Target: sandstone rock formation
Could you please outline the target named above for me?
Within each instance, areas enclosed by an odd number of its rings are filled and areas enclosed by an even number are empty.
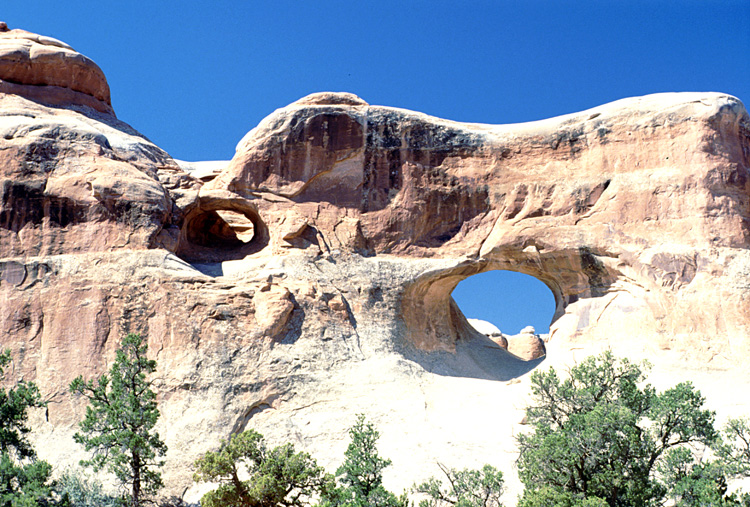
[[[519,334],[515,335],[505,335],[495,326],[492,323],[478,319],[468,318],[467,321],[475,330],[487,337],[502,348],[506,350],[514,356],[525,361],[529,361],[542,358],[546,353],[544,343],[541,337],[537,335],[533,326],[527,326],[521,330]],[[488,297],[491,297],[491,293],[488,293]]]
[[[534,333],[532,327],[531,332],[523,330],[518,335],[512,336],[506,338],[508,344],[507,349],[510,353],[521,359],[529,361],[544,357],[546,353],[544,343],[540,337]]]
[[[44,103],[64,106],[81,105],[112,114],[109,88],[104,74],[95,63],[66,44],[58,40],[17,29],[11,30],[4,23],[0,29],[0,92],[22,95]]]
[[[83,452],[71,439],[85,406],[66,392],[74,376],[92,377],[105,371],[124,333],[143,332],[158,366],[160,429],[168,444],[166,483],[170,492],[197,498],[188,463],[232,432],[254,426],[273,443],[292,440],[333,470],[346,447],[346,430],[360,411],[368,414],[382,432],[381,453],[395,462],[386,479],[395,490],[432,473],[435,460],[461,467],[491,462],[506,472],[513,492],[514,435],[527,400],[529,371],[540,365],[564,365],[607,347],[636,359],[647,357],[655,365],[651,379],[666,385],[690,377],[723,416],[750,412],[747,402],[731,393],[750,389],[750,235],[750,119],[739,99],[719,93],[665,94],[623,100],[580,113],[527,124],[498,126],[456,123],[405,110],[370,105],[352,94],[316,93],[271,114],[245,136],[231,162],[204,164],[179,163],[113,115],[105,77],[92,62],[56,40],[12,29],[0,33],[0,334],[14,356],[14,375],[38,382],[50,408],[34,414],[35,436],[41,455],[59,464],[77,462]],[[494,268],[528,273],[547,283],[557,306],[543,360],[520,360],[469,324],[449,294],[461,279]]]

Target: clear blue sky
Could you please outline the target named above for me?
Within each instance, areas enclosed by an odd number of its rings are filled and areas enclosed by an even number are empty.
[[[11,26],[61,39],[97,62],[107,75],[116,114],[177,158],[188,160],[230,159],[240,138],[270,112],[314,91],[351,91],[373,104],[403,107],[454,120],[487,123],[511,123],[535,120],[577,111],[625,97],[668,91],[720,91],[750,102],[750,0],[662,1],[658,0],[538,1],[531,0],[331,1],[136,1],[122,2],[9,0],[3,3],[0,18]],[[495,322],[503,331],[516,325],[504,323],[503,316],[521,312],[504,308],[496,315],[476,315],[458,300],[468,315]],[[523,306],[531,311],[527,322],[544,331],[552,314]]]

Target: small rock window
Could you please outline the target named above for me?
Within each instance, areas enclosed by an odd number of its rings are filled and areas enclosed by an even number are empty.
[[[254,234],[254,226],[252,221],[242,213],[226,210],[216,210],[203,213],[193,218],[187,231],[187,239],[192,243],[206,247],[229,248],[241,246],[252,241]]]
[[[264,233],[264,225],[257,213],[251,210],[223,209],[202,209],[195,211],[186,217],[177,254],[188,261],[217,262],[241,258],[263,248],[268,239]]]

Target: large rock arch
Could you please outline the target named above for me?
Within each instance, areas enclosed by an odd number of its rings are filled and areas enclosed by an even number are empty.
[[[317,232],[323,252],[337,249],[369,255],[395,255],[407,258],[473,259],[461,267],[426,275],[405,290],[403,315],[415,346],[427,349],[451,349],[458,325],[450,322],[450,295],[457,273],[490,264],[536,276],[548,285],[557,299],[556,321],[568,314],[552,332],[552,336],[586,338],[591,304],[575,304],[591,298],[604,298],[613,324],[653,334],[669,334],[670,346],[689,358],[700,352],[690,334],[731,335],[732,350],[746,350],[748,343],[743,319],[714,319],[729,312],[723,293],[733,280],[720,280],[729,261],[741,266],[748,237],[748,161],[747,114],[737,99],[721,94],[664,94],[625,100],[569,116],[523,125],[497,126],[459,124],[407,111],[369,105],[348,94],[314,94],[274,113],[246,136],[228,167],[204,188],[229,192],[254,201],[269,216],[270,230],[283,231],[290,215]],[[612,294],[631,294],[637,301],[623,304]],[[745,308],[744,296],[736,293],[733,308]],[[284,245],[284,238],[271,232],[271,245]],[[711,281],[697,276],[711,265]],[[339,234],[336,228],[348,228],[347,234]]]

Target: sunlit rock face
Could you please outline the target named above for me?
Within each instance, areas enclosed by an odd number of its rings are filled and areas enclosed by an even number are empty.
[[[499,126],[456,123],[409,111],[372,105],[349,93],[316,93],[274,112],[241,140],[231,162],[179,163],[113,115],[104,76],[92,62],[58,41],[14,30],[0,33],[0,334],[15,359],[12,375],[37,382],[50,406],[32,417],[39,454],[59,464],[75,463],[84,453],[71,439],[85,406],[66,392],[74,376],[92,377],[105,372],[124,333],[143,332],[159,368],[155,381],[162,418],[159,428],[169,447],[165,472],[168,491],[194,500],[201,491],[192,484],[190,462],[234,431],[255,427],[273,443],[291,441],[312,453],[332,471],[341,460],[356,413],[366,413],[382,433],[380,450],[394,461],[386,479],[397,490],[437,471],[436,461],[459,467],[492,463],[507,473],[511,499],[519,484],[514,476],[515,440],[528,398],[528,372],[537,367],[564,366],[604,348],[653,363],[652,380],[661,387],[692,378],[722,416],[749,412],[736,394],[750,389],[748,189],[750,119],[738,99],[718,93],[664,94],[623,100],[580,113],[528,124]],[[539,359],[524,361],[470,325],[449,294],[462,279],[493,268],[519,271],[540,278],[555,294],[556,312],[546,343],[534,342]]]
[[[68,106],[75,105],[87,106],[102,112],[112,113],[109,87],[102,71],[94,62],[59,40],[18,29],[10,30],[4,22],[0,27],[0,92],[21,95],[52,105]]]

